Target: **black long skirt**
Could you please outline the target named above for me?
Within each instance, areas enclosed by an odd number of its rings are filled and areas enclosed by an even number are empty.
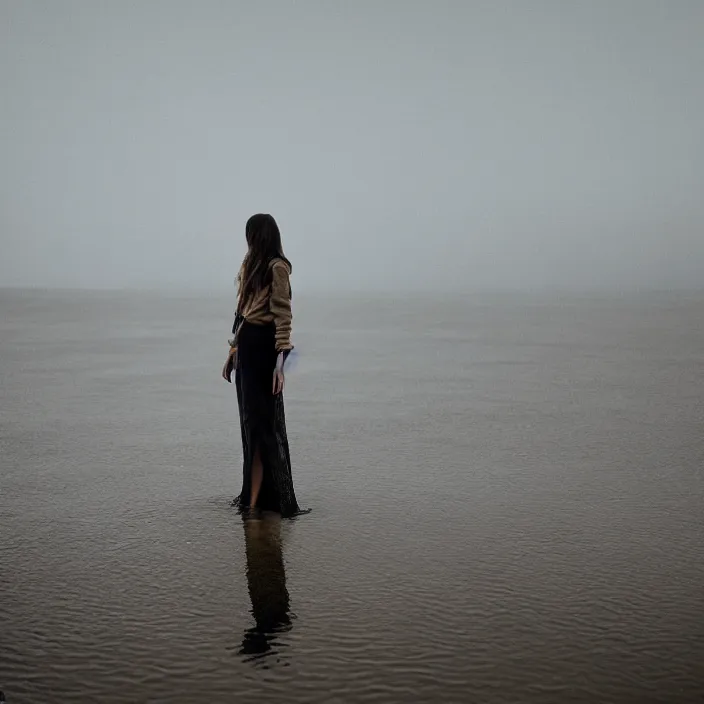
[[[275,347],[275,325],[257,325],[243,322],[238,337],[236,383],[243,451],[243,481],[241,493],[234,502],[241,510],[250,506],[252,464],[258,447],[263,466],[263,479],[256,507],[265,511],[276,511],[286,518],[300,513],[294,490],[285,419],[283,393],[274,396],[272,387],[277,355]]]

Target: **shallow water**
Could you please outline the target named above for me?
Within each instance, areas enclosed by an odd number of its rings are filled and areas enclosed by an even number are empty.
[[[224,702],[260,700],[270,702],[629,702],[700,702],[704,691],[704,297],[572,298],[485,296],[456,301],[330,300],[296,297],[297,368],[288,378],[287,412],[298,500],[314,512],[295,521],[244,523],[228,505],[239,488],[241,462],[234,390],[219,379],[232,303],[213,297],[1,291],[0,296],[0,686],[10,704],[25,702]]]

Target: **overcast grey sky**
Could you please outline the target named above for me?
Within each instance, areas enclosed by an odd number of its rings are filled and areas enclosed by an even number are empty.
[[[247,0],[0,0],[0,285],[81,286],[231,286],[243,252],[244,222],[255,211],[271,212],[279,221],[298,290],[340,285],[352,288],[579,286],[669,287],[704,285],[704,0]]]

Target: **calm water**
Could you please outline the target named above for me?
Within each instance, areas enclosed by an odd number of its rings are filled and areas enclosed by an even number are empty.
[[[704,296],[566,300],[483,296],[455,302],[324,301],[297,296],[295,337],[300,354],[298,368],[288,377],[287,408],[298,500],[314,512],[293,522],[243,523],[228,505],[239,487],[241,462],[234,390],[219,379],[232,308],[229,300],[129,294],[0,293],[0,686],[10,704],[68,702],[332,702],[623,703],[704,701]]]

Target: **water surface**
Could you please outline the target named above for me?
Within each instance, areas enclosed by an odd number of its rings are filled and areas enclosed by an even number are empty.
[[[216,297],[139,294],[1,291],[0,296],[0,685],[9,702],[233,702],[388,702],[585,703],[695,702],[704,701],[704,296],[617,298],[485,296],[453,301],[370,299],[338,301],[296,297],[297,369],[288,379],[287,412],[298,500],[314,512],[295,521],[244,524],[228,504],[239,488],[241,459],[234,390],[219,379],[233,303]]]

